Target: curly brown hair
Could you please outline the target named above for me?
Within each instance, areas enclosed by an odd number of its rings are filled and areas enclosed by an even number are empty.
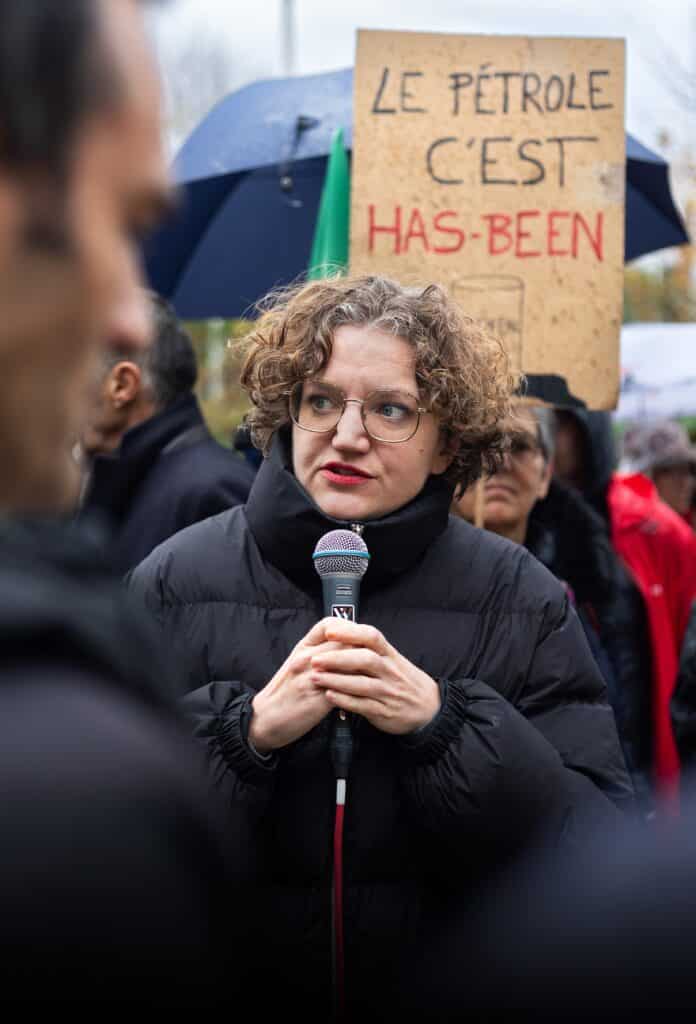
[[[503,422],[510,414],[512,398],[519,386],[519,378],[511,372],[509,360],[500,342],[461,310],[443,287],[433,284],[423,288],[406,287],[382,276],[327,278],[271,293],[259,304],[260,317],[241,343],[245,355],[240,379],[254,406],[246,418],[255,444],[266,454],[275,431],[289,422],[289,396],[294,384],[316,376],[327,364],[332,352],[332,339],[337,328],[344,325],[369,327],[408,340],[415,348],[415,370],[420,396],[438,419],[446,443],[454,458],[446,474],[453,483],[467,487],[485,472],[493,472],[499,466],[507,443]]]

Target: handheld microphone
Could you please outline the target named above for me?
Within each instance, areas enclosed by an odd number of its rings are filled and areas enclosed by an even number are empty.
[[[363,539],[357,534],[349,530],[337,529],[324,534],[317,543],[313,556],[315,568],[322,581],[325,617],[336,617],[351,621],[358,621],[360,583],[369,565],[369,552]],[[331,754],[337,780],[347,779],[352,753],[352,738],[349,724],[345,712],[341,711],[336,715],[331,744]]]
[[[337,529],[324,534],[317,543],[313,556],[315,568],[322,581],[325,616],[341,618],[357,622],[361,579],[368,569],[370,555],[363,539],[357,534],[349,530]]]

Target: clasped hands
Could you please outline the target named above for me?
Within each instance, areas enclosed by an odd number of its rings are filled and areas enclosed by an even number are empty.
[[[440,696],[437,683],[390,645],[380,631],[373,627],[336,618],[327,617],[318,622],[297,645],[272,679],[253,699],[249,738],[255,749],[263,754],[291,743],[313,728],[335,707],[363,717],[379,730],[397,735],[413,732],[425,726],[439,712]]]

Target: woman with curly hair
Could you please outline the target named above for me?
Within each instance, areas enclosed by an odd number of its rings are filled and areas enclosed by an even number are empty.
[[[234,976],[264,1009],[329,1020],[332,957],[331,897],[334,777],[329,751],[335,710],[352,720],[353,750],[342,844],[345,993],[352,1015],[393,1011],[398,1003],[397,972],[416,942],[427,941],[428,923],[452,894],[475,893],[484,878],[541,836],[569,837],[586,814],[612,819],[617,804],[631,802],[630,788],[604,686],[563,588],[525,549],[448,515],[455,485],[468,485],[501,462],[505,444],[504,424],[517,385],[501,346],[461,312],[440,286],[414,290],[377,276],[316,281],[272,297],[248,338],[242,380],[253,405],[248,421],[255,442],[265,455],[247,504],[187,529],[158,548],[135,572],[132,580],[159,622],[172,658],[172,672],[219,789],[226,795],[240,876],[249,880],[254,913],[249,925],[250,966],[233,965]],[[369,550],[358,623],[322,617],[321,586],[311,558],[319,538],[334,528],[357,529]]]

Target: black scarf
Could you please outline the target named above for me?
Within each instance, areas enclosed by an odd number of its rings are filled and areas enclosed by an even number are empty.
[[[311,557],[317,542],[328,530],[351,527],[352,522],[334,519],[322,512],[295,477],[292,468],[290,431],[283,427],[275,436],[270,454],[260,467],[246,506],[246,513],[251,531],[264,557],[303,589],[315,589],[317,578]],[[431,475],[418,495],[400,509],[383,517],[365,522],[362,535],[371,556],[369,569],[363,581],[363,590],[370,591],[383,585],[416,565],[427,549],[446,528],[454,486],[442,476]]]

